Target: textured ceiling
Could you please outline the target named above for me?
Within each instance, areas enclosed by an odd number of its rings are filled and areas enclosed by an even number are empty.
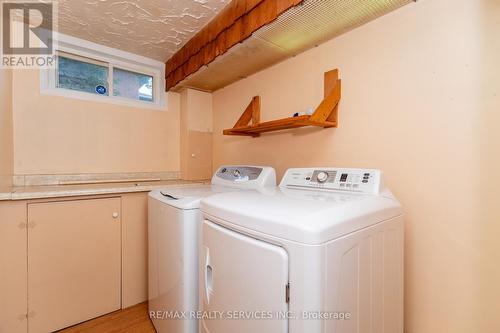
[[[106,0],[59,0],[59,9],[58,30],[62,33],[94,42],[151,58],[164,62],[169,58],[218,13],[230,0]]]

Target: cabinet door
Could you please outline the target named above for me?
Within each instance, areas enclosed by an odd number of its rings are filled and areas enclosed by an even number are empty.
[[[97,199],[28,204],[28,221],[31,227],[28,232],[28,299],[29,333],[50,332],[120,309],[121,305],[121,223],[120,219],[121,207],[121,198]]]
[[[147,193],[135,193],[122,196],[122,298],[122,307],[126,308],[142,302],[147,301],[148,275],[148,197]]]
[[[27,255],[26,202],[0,202],[0,333],[27,333],[27,320],[26,316],[27,302]]]

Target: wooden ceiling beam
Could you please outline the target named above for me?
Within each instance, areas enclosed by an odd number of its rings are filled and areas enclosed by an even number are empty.
[[[304,0],[233,0],[206,26],[191,39],[176,53],[166,62],[166,70],[165,74],[167,91],[185,78],[211,62],[218,56],[223,54],[228,51],[231,47],[251,36],[253,32],[275,20],[278,16],[287,10],[297,5],[301,4]]]

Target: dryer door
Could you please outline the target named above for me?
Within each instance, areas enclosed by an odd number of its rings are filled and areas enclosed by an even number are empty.
[[[286,251],[282,248],[244,235],[230,230],[205,220],[203,224],[203,237],[200,278],[200,300],[203,300],[203,315],[212,317],[202,319],[201,324],[203,333],[284,333],[288,331],[286,288],[288,281],[288,257]]]

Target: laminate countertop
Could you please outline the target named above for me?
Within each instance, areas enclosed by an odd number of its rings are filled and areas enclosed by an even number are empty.
[[[37,186],[11,187],[0,187],[0,201],[13,200],[24,200],[48,198],[99,195],[127,193],[140,192],[148,192],[155,189],[178,187],[186,187],[207,184],[211,183],[207,180],[203,181],[171,180],[164,180],[162,181],[130,182],[116,183],[103,183],[95,184],[73,185]]]

